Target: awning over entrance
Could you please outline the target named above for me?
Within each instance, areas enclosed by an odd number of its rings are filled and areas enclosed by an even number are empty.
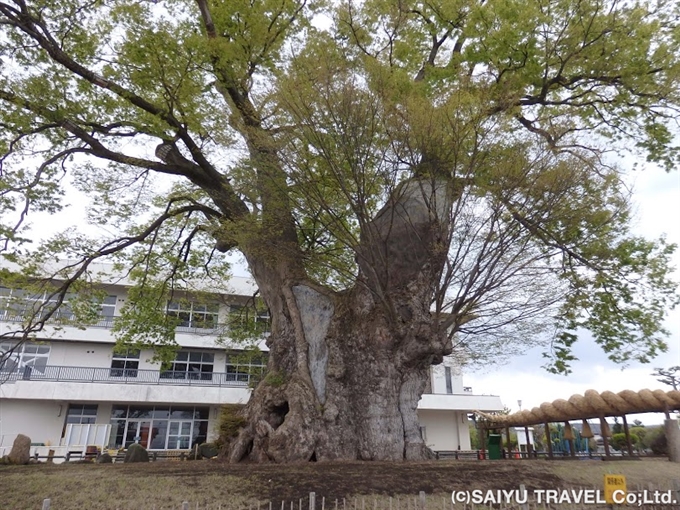
[[[539,407],[508,415],[493,415],[477,411],[476,414],[485,421],[484,428],[494,428],[532,425],[542,423],[567,421],[652,412],[663,412],[667,413],[674,410],[680,410],[680,391],[674,390],[669,391],[644,389],[637,392],[629,390],[625,390],[618,393],[607,391],[600,393],[594,390],[587,390],[584,395],[575,394],[567,400],[561,399],[556,400],[551,403],[544,403]]]

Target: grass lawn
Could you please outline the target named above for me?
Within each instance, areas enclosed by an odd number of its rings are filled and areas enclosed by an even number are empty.
[[[630,487],[670,489],[680,483],[680,466],[661,459],[633,461],[565,460],[441,461],[410,463],[345,463],[333,464],[313,463],[286,465],[225,464],[213,461],[168,461],[145,464],[120,464],[104,465],[75,463],[56,465],[0,466],[0,510],[40,510],[44,498],[51,498],[51,510],[112,510],[181,509],[182,501],[189,501],[191,509],[208,510],[246,508],[268,510],[270,501],[274,510],[308,510],[307,496],[312,491],[316,493],[318,510],[324,497],[325,510],[333,510],[337,498],[339,510],[389,509],[387,501],[392,497],[393,510],[415,510],[415,497],[423,490],[428,496],[428,510],[451,509],[450,491],[476,489],[513,490],[524,484],[527,489],[594,488],[602,489],[604,473],[624,474]],[[355,509],[355,496],[363,496]],[[400,508],[396,507],[396,497],[400,497]]]

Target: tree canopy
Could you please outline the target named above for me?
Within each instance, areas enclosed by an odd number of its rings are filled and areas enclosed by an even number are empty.
[[[669,265],[674,246],[631,235],[629,193],[609,153],[630,150],[671,171],[679,159],[675,136],[679,104],[680,50],[677,3],[665,0],[641,3],[612,0],[467,0],[310,3],[292,0],[43,1],[0,1],[0,211],[0,248],[7,260],[22,264],[24,274],[35,277],[38,266],[58,253],[73,260],[68,276],[84,276],[92,260],[114,258],[124,263],[147,291],[137,295],[157,303],[173,288],[209,274],[219,282],[226,272],[225,254],[241,250],[259,285],[301,280],[334,292],[363,284],[390,316],[405,318],[390,290],[417,280],[412,268],[432,267],[431,283],[424,284],[433,315],[458,350],[470,356],[492,354],[513,345],[549,340],[549,369],[567,373],[577,335],[587,329],[614,361],[647,361],[665,348],[663,318],[678,300]],[[38,211],[60,214],[71,186],[91,197],[88,220],[112,232],[97,239],[72,231],[33,247],[26,220]],[[437,216],[437,228],[424,236],[386,236],[396,215],[414,210],[410,201],[426,200],[429,217]],[[172,340],[171,327],[155,337],[144,330],[139,336],[161,344]],[[49,316],[40,313],[21,333],[34,334]],[[425,199],[412,194],[429,182]],[[279,298],[263,296],[269,308]],[[155,313],[154,326],[167,319]]]
[[[674,390],[678,390],[680,387],[680,366],[674,366],[666,369],[662,368],[656,368],[652,374],[652,375],[658,377],[658,381],[671,386]]]

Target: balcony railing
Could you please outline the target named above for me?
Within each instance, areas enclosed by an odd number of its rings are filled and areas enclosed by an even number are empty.
[[[103,317],[96,322],[85,324],[79,323],[72,318],[61,315],[51,320],[47,324],[58,324],[61,326],[67,326],[111,329],[114,325],[118,317]],[[175,328],[176,332],[185,333],[208,334],[218,332],[221,328],[213,324],[207,324],[201,321],[185,321]],[[21,315],[16,315],[0,311],[0,322],[7,322],[20,323],[26,321],[28,317]]]
[[[250,368],[242,366],[238,367],[232,365],[234,370],[223,373],[209,372],[166,371],[141,369],[99,368],[60,366],[47,366],[39,369],[29,366],[23,367],[17,371],[0,373],[0,379],[4,382],[27,381],[41,381],[95,383],[159,385],[188,386],[233,387],[245,387],[260,378],[264,369],[256,366]]]

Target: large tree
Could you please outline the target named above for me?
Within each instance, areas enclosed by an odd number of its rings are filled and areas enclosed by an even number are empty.
[[[670,169],[678,159],[671,125],[677,116],[680,43],[676,3],[663,1],[644,4],[606,0],[464,0],[425,2],[371,0],[322,6],[293,0],[42,1],[0,1],[0,88],[2,248],[7,258],[22,265],[24,275],[36,276],[40,263],[60,252],[73,260],[60,276],[70,283],[87,274],[93,260],[121,256],[139,283],[120,322],[123,341],[164,345],[172,341],[172,321],[161,312],[167,294],[199,276],[223,278],[224,255],[236,250],[244,256],[272,318],[268,372],[236,423],[225,454],[234,462],[246,457],[260,460],[421,459],[430,455],[420,436],[416,411],[431,366],[450,353],[493,354],[522,342],[549,339],[552,370],[567,372],[577,332],[587,329],[614,361],[646,360],[665,349],[662,319],[677,300],[667,263],[673,247],[630,236],[628,193],[608,151],[629,148]],[[67,185],[91,195],[90,221],[116,231],[100,241],[70,231],[33,250],[26,242],[25,219],[37,210],[59,214]],[[68,290],[61,285],[47,305],[13,333],[18,340],[38,333]]]

